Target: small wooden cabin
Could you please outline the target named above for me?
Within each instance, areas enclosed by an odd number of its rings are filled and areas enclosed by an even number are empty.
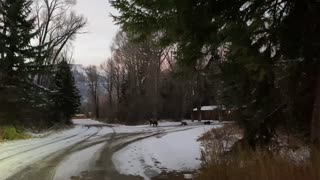
[[[194,108],[191,115],[192,120],[198,120],[199,116],[201,116],[201,120],[222,120],[222,119],[225,115],[225,111],[221,108],[219,106],[213,105],[211,106],[203,106],[202,105],[201,110],[199,113],[197,108]]]

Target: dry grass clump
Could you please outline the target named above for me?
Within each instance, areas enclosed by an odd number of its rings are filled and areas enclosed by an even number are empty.
[[[288,149],[275,152],[263,150],[252,151],[247,148],[240,148],[234,152],[230,152],[230,149],[234,143],[240,139],[242,135],[241,129],[233,125],[227,125],[220,129],[216,129],[207,133],[198,140],[201,140],[203,145],[202,154],[202,163],[203,161],[201,172],[198,179],[203,180],[320,180],[320,151],[314,150],[311,158],[309,157],[301,161],[296,161],[294,156],[291,155],[297,150],[292,150]]]
[[[202,166],[206,166],[213,163],[210,161],[215,161],[220,158],[220,156],[226,152],[228,152],[234,143],[235,143],[242,138],[242,134],[243,134],[242,130],[235,124],[226,124],[222,127],[213,129],[202,135],[197,141],[201,141],[202,147],[201,154]]]
[[[25,139],[30,138],[30,135],[26,134],[24,131],[13,126],[3,126],[1,127],[0,128],[0,141],[4,140],[8,140]]]
[[[283,156],[271,155],[270,153],[258,152],[250,152],[245,150],[237,156],[230,158],[221,158],[218,160],[213,162],[213,161],[202,169],[199,179],[204,180],[271,180],[320,180],[320,153],[318,153],[317,158],[313,161],[308,161],[301,163],[295,163],[289,160],[282,157]]]

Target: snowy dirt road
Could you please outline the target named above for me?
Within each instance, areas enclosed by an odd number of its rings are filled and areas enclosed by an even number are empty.
[[[0,179],[17,180],[84,180],[88,179],[101,180],[151,179],[156,178],[166,171],[180,171],[193,170],[199,168],[200,145],[195,139],[200,135],[211,128],[222,126],[220,125],[213,125],[205,126],[199,123],[193,123],[187,126],[180,126],[179,123],[169,122],[163,122],[157,127],[149,127],[148,125],[136,126],[109,125],[90,120],[75,120],[75,127],[67,130],[51,134],[46,137],[18,141],[8,142],[0,144]]]

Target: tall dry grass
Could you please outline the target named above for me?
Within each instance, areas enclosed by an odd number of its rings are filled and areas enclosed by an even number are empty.
[[[303,161],[295,161],[293,156],[283,153],[261,150],[253,151],[246,149],[239,149],[235,152],[229,153],[225,153],[230,149],[232,145],[241,135],[239,129],[234,127],[225,127],[219,130],[214,130],[208,134],[204,135],[200,140],[203,142],[204,148],[202,152],[202,158],[203,162],[201,171],[198,179],[203,180],[320,180],[320,151],[314,150],[312,156]]]
[[[211,161],[211,164],[203,168],[199,176],[199,179],[204,180],[320,180],[320,153],[318,153],[317,158],[312,161],[308,161],[300,163],[296,163],[277,155],[272,155],[268,153],[258,152],[250,153],[244,152],[236,157],[228,158],[221,159],[217,161]]]

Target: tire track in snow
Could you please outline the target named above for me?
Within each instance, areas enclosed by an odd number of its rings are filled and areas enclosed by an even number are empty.
[[[42,160],[32,164],[29,168],[26,168],[22,170],[18,173],[9,178],[8,180],[17,180],[22,179],[20,180],[29,179],[36,179],[41,176],[41,180],[50,180],[54,178],[56,169],[60,163],[71,155],[78,152],[83,150],[88,149],[96,145],[103,143],[105,143],[108,136],[112,136],[108,132],[104,132],[104,136],[100,136],[96,138],[96,136],[100,133],[103,128],[101,127],[97,127],[93,126],[93,127],[98,129],[95,133],[90,135],[74,144],[51,154],[43,158]]]
[[[5,156],[5,157],[0,158],[0,162],[15,156],[21,154],[37,149],[46,146],[63,141],[80,135],[88,130],[89,128],[86,129],[86,130],[76,134],[66,137],[56,140],[40,145],[31,148],[26,150],[23,150],[13,154]],[[1,153],[5,153],[13,150],[18,148],[20,147],[14,147],[16,148],[11,148],[1,152]],[[23,147],[28,146],[34,146],[34,144],[29,144],[31,145],[23,145]],[[40,144],[41,144],[41,142],[37,142]]]
[[[8,179],[9,180],[38,179],[36,178],[41,177],[41,180],[52,180],[55,176],[55,172],[63,161],[69,159],[67,158],[78,152],[83,151],[90,148],[103,143],[107,143],[105,146],[109,145],[114,142],[131,141],[130,137],[141,137],[143,133],[123,133],[119,134],[113,133],[107,133],[102,136],[96,137],[99,133],[99,131],[68,147],[57,152],[51,154],[42,159],[42,160],[32,164],[29,168],[25,168],[21,171]],[[121,144],[116,144],[113,146],[117,147]],[[101,152],[104,148],[102,146]],[[68,177],[64,179],[69,179]],[[111,163],[111,158],[110,161]]]
[[[0,165],[1,179],[4,178],[4,179],[8,178],[12,175],[17,173],[22,170],[26,168],[31,164],[33,164],[42,160],[42,159],[62,150],[67,148],[75,144],[90,138],[97,134],[101,128],[97,128],[93,127],[73,137],[58,141],[59,142],[52,143],[35,148],[33,148],[23,152],[21,152],[13,156],[8,157],[0,161]],[[10,167],[15,167],[13,168]]]
[[[140,179],[139,177],[127,175],[121,175],[115,168],[112,159],[113,153],[121,149],[134,142],[156,136],[160,137],[167,134],[180,131],[183,131],[199,127],[200,126],[185,127],[179,126],[175,126],[169,129],[166,129],[162,127],[155,128],[147,132],[146,131],[126,133],[116,133],[115,129],[111,127],[113,131],[105,134],[98,132],[106,126],[92,126],[88,125],[88,130],[96,128],[96,132],[91,132],[78,139],[74,138],[68,139],[71,140],[77,140],[68,145],[45,154],[40,157],[32,163],[27,164],[27,163],[20,167],[18,167],[19,171],[11,172],[11,175],[16,174],[7,180],[32,179],[39,179],[39,177],[43,180],[50,180],[54,179],[56,171],[63,161],[66,161],[71,156],[78,152],[80,152],[100,144],[105,143],[104,147],[102,147],[99,157],[94,166],[90,167],[87,171],[80,173],[78,177],[79,180],[88,178],[99,179],[103,179],[107,177],[112,180],[125,179]],[[21,154],[23,156],[28,153],[32,154],[32,151]],[[1,160],[0,163],[0,172],[2,172],[1,165]],[[55,143],[48,145],[46,146],[54,146]],[[12,167],[16,166],[17,162],[15,162]],[[57,144],[67,141],[69,140],[65,140]],[[66,177],[65,179],[70,179],[70,177]],[[45,147],[40,147],[41,149]]]
[[[131,152],[135,152],[136,155],[130,154],[127,159],[125,155],[125,158],[120,165],[121,168],[119,170],[119,162],[116,157],[115,160],[112,156],[112,159],[115,164],[115,165],[120,172],[118,173],[122,173],[128,175],[138,175],[142,176],[145,180],[148,179],[152,179],[152,178],[157,176],[158,175],[163,171],[164,171],[165,167],[161,167],[161,158],[159,159],[160,161],[159,161],[154,157],[153,153],[149,153],[145,154],[139,158],[135,148],[136,148],[135,146],[128,146],[130,147],[126,149]],[[163,136],[185,131],[201,128],[201,126],[192,126],[194,127],[170,129],[169,131],[168,131],[149,136],[145,138],[138,139],[134,141],[124,144],[124,147],[122,147],[118,148],[119,151],[131,144],[137,141],[146,139],[153,137],[154,138],[162,138]],[[137,164],[133,163],[130,167],[141,167],[132,171],[134,172],[128,173],[128,172],[130,168],[129,166],[130,166],[131,160],[136,161],[134,160],[138,160],[141,161]],[[151,168],[151,166],[157,167],[155,168]],[[134,158],[132,159],[129,158],[133,156]],[[121,167],[121,164],[126,165]],[[138,147],[144,147],[142,146],[137,146],[138,149]],[[152,152],[154,151],[150,151],[148,152]],[[142,150],[140,153],[143,152]],[[117,154],[114,155],[117,156]],[[153,163],[150,162],[152,161]],[[150,163],[145,163],[148,162]]]
[[[200,126],[190,127],[182,127],[180,126],[167,130],[160,128],[156,129],[151,132],[127,133],[117,133],[113,134],[104,149],[100,155],[99,160],[97,161],[95,166],[81,173],[77,176],[74,176],[73,179],[81,180],[94,179],[100,179],[117,180],[121,179],[122,180],[127,180],[144,179],[141,177],[132,175],[128,175],[120,174],[116,169],[112,160],[113,154],[118,151],[132,143],[145,139],[152,137],[162,136],[167,134],[176,132],[189,130],[192,129],[197,128]],[[56,179],[59,180],[61,179]]]
[[[30,146],[34,146],[38,144],[40,144],[48,140],[54,141],[58,141],[59,139],[63,139],[65,138],[65,134],[63,134],[67,132],[62,131],[62,133],[60,134],[55,134],[44,137],[38,137],[33,139],[19,140],[10,142],[6,142],[9,144],[1,144],[0,147],[7,145],[10,146],[6,148],[2,148],[0,152],[1,153],[16,149],[22,147]],[[74,134],[69,136],[75,136],[89,129],[88,128],[87,126],[81,126],[84,129],[85,129],[84,131],[80,132],[72,133]],[[75,129],[76,128],[79,128],[80,126],[74,126],[76,127],[72,129],[65,130],[68,131],[75,131]],[[27,141],[31,140],[34,140],[35,139],[38,141],[31,141],[30,143]],[[60,131],[56,132],[57,133]],[[55,137],[52,137],[53,136]],[[50,138],[52,139],[49,139]],[[17,143],[18,142],[20,143]],[[10,144],[11,143],[13,144]]]

